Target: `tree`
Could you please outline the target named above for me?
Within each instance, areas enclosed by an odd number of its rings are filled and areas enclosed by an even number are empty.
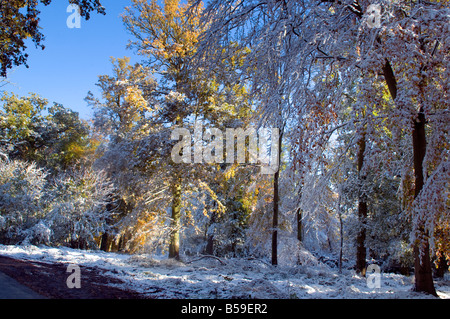
[[[55,245],[62,245],[80,249],[97,249],[99,246],[97,238],[103,233],[107,231],[109,226],[108,222],[113,212],[107,209],[108,198],[113,191],[113,186],[103,171],[95,170],[88,166],[74,170],[68,169],[56,177],[53,183],[46,188],[45,210],[46,212],[41,224],[46,226],[50,234],[49,242]]]
[[[365,244],[366,236],[366,224],[368,215],[367,200],[367,196],[362,189],[363,187],[362,184],[358,201],[358,216],[360,223],[360,230],[357,237],[357,247],[356,266],[356,270],[364,276],[365,276],[366,260],[366,248]],[[366,148],[366,132],[363,123],[362,128],[363,132],[359,134],[361,136],[358,142],[357,168],[359,177],[361,184],[365,183],[366,177],[363,172],[363,168],[365,156]]]
[[[365,60],[370,60],[369,55],[379,51],[385,60],[371,58],[381,64],[384,78],[392,99],[403,116],[402,120],[408,128],[412,126],[410,132],[412,140],[415,178],[414,195],[416,205],[421,205],[418,201],[419,195],[424,189],[424,168],[427,150],[427,146],[425,127],[428,120],[434,117],[429,113],[437,110],[448,109],[448,103],[441,99],[445,96],[438,83],[442,81],[442,69],[439,64],[448,59],[448,54],[444,51],[445,44],[441,46],[439,39],[444,31],[443,26],[448,17],[445,13],[449,8],[443,9],[443,16],[435,15],[436,9],[440,7],[445,8],[447,4],[412,5],[405,3],[400,3],[387,8],[392,9],[401,8],[411,13],[419,10],[423,13],[414,18],[398,16],[384,28],[377,36],[378,41],[375,46],[367,48]],[[414,226],[415,230],[414,250],[415,260],[415,290],[421,291],[436,295],[432,280],[429,245],[430,230],[425,229],[424,222],[420,218]],[[408,45],[410,38],[405,34],[405,30],[409,30],[416,35],[415,40]],[[397,30],[395,34],[386,34],[386,30]],[[399,50],[401,50],[403,57],[399,60]],[[416,215],[422,215],[426,213],[416,211]],[[436,96],[431,101],[428,94]],[[382,41],[383,37],[390,40],[386,42]],[[409,115],[405,114],[405,110],[409,110]],[[418,22],[421,27],[415,27]],[[412,68],[405,65],[415,65]],[[430,22],[430,13],[433,17]],[[441,121],[437,120],[436,124]]]
[[[157,118],[158,106],[153,96],[157,84],[149,69],[139,64],[130,65],[130,58],[112,58],[113,75],[100,75],[97,85],[102,91],[102,99],[97,98],[89,91],[86,101],[95,109],[94,128],[101,134],[107,138],[100,149],[100,155],[94,165],[105,170],[114,185],[114,192],[109,201],[109,207],[111,211],[116,211],[115,217],[109,220],[109,228],[102,234],[102,248],[106,250],[116,249],[130,251],[135,251],[134,243],[142,241],[141,230],[136,225],[143,225],[141,220],[147,220],[149,225],[155,218],[150,220],[149,216],[156,216],[155,206],[151,205],[156,202],[149,198],[154,190],[160,188],[165,189],[164,182],[157,174],[162,174],[162,165],[164,156],[168,157],[166,149],[162,151],[155,145],[160,140],[168,139],[168,135],[164,136],[165,129],[162,124],[152,120]],[[113,246],[113,239],[117,239],[119,244]],[[156,201],[163,210],[164,205]]]
[[[4,103],[0,112],[0,129],[1,143],[8,151],[8,156],[12,159],[19,159],[27,161],[35,161],[38,165],[51,169],[52,173],[63,170],[75,165],[80,161],[87,160],[88,156],[92,155],[98,145],[96,138],[90,135],[90,128],[87,122],[80,119],[78,113],[72,111],[57,103],[48,108],[48,101],[34,94],[27,97],[18,97],[12,94],[5,93],[0,101]]]
[[[312,85],[311,79],[314,73],[308,63],[316,60],[306,49],[310,50],[307,45],[297,41],[296,29],[289,21],[290,15],[295,14],[297,18],[301,11],[293,6],[291,2],[281,1],[270,3],[254,1],[250,2],[232,1],[223,2],[211,1],[205,11],[204,22],[209,23],[209,27],[201,36],[199,54],[202,68],[210,68],[217,61],[216,52],[225,43],[232,43],[236,45],[223,48],[219,55],[220,59],[225,57],[237,49],[248,48],[248,54],[244,57],[241,68],[240,76],[234,79],[237,83],[248,78],[252,96],[258,101],[257,113],[261,117],[256,122],[280,128],[280,153],[282,148],[284,130],[297,130],[293,117],[302,121],[312,114],[317,114],[325,115],[329,111],[326,107],[318,112],[313,107],[322,106],[321,102],[313,100]],[[277,217],[279,213],[279,171],[274,175],[274,203],[273,210],[272,263],[277,264]],[[298,142],[298,136],[289,138],[303,148],[304,142]],[[306,131],[306,135],[314,132],[319,137],[321,129],[314,131]],[[292,148],[292,153],[303,153],[297,149]],[[248,28],[249,22],[252,27]]]
[[[111,58],[111,62],[113,66],[113,75],[100,75],[97,85],[100,89],[104,100],[102,101],[89,92],[86,100],[95,110],[95,121],[94,125],[101,130],[103,134],[112,136],[119,141],[132,132],[145,117],[145,112],[155,112],[152,100],[153,93],[156,88],[156,82],[153,77],[151,70],[137,63],[134,65],[130,65],[130,57],[122,58]]]
[[[0,114],[1,118],[1,134],[2,144],[8,149],[10,158],[19,158],[25,160],[36,160],[38,156],[37,154],[44,141],[41,134],[45,126],[45,120],[42,114],[47,105],[48,101],[34,94],[25,98],[20,98],[13,94],[4,93],[1,99],[3,106]]]
[[[24,65],[28,67],[26,63],[29,55],[24,51],[28,48],[25,43],[26,39],[30,38],[37,47],[44,49],[45,47],[42,43],[45,36],[41,33],[39,23],[40,20],[38,6],[41,3],[46,6],[50,4],[52,0],[12,0],[10,1],[2,1],[0,5],[0,11],[1,15],[0,26],[2,30],[0,37],[0,76],[7,77],[7,69],[11,69],[14,66]],[[95,11],[104,15],[105,11],[101,5],[99,0],[69,0],[69,3],[74,4],[79,6],[81,16],[88,20],[90,17],[90,12]]]
[[[169,98],[161,111],[161,118],[172,125],[181,126],[186,116],[192,112],[191,106],[184,101],[188,94],[188,89],[190,76],[187,64],[187,58],[195,49],[196,38],[200,28],[197,18],[188,19],[185,14],[186,6],[179,5],[179,1],[164,1],[164,7],[160,7],[156,1],[133,0],[133,8],[128,7],[123,17],[125,25],[136,40],[130,41],[130,47],[137,49],[139,53],[150,58],[150,65],[163,74],[163,79],[166,85],[162,90],[164,95],[169,96],[171,91],[172,96],[179,96],[179,98]],[[172,193],[172,233],[169,248],[169,257],[179,259],[179,236],[181,213],[182,179],[180,169],[175,165],[170,189]]]
[[[10,160],[6,155],[0,159],[0,241],[4,244],[14,244],[26,241],[27,238],[41,237],[42,232],[39,232],[39,222],[41,218],[45,216],[44,206],[42,199],[45,197],[44,190],[47,175],[44,169],[37,167],[35,163],[30,164],[24,161],[18,160]]]
[[[345,31],[341,33],[340,39],[346,38],[347,43],[351,43],[352,47],[342,46],[338,43],[330,41],[329,52],[333,52],[333,56],[327,56],[333,60],[340,60],[343,67],[353,70],[362,70],[372,75],[382,74],[391,98],[397,109],[396,115],[397,123],[409,131],[412,139],[414,169],[415,175],[414,189],[415,205],[420,205],[417,199],[423,188],[425,176],[423,175],[427,142],[425,132],[426,118],[431,110],[448,108],[440,83],[442,79],[442,68],[439,64],[448,59],[445,49],[446,44],[441,45],[439,39],[445,31],[442,27],[448,17],[446,13],[448,4],[413,4],[404,2],[392,3],[383,3],[382,7],[386,13],[392,14],[393,18],[382,22],[382,28],[377,28],[367,22],[368,17],[363,14],[369,5],[362,1],[354,3],[351,7],[344,7],[336,2],[331,5],[337,14],[329,15],[329,19],[326,24]],[[428,238],[431,232],[426,230],[422,220],[418,217],[425,212],[418,213],[415,208],[411,207],[416,222],[414,226],[413,241],[415,256],[415,290],[425,292],[436,295],[432,280]],[[359,21],[360,35],[355,37],[350,31],[352,27],[350,21],[341,20],[340,24],[335,18],[343,15],[350,10]],[[414,42],[405,34],[409,32],[415,33]],[[438,8],[447,8],[442,11],[442,16],[434,14]],[[431,93],[439,102],[428,100]],[[412,17],[412,12],[422,12],[418,17]],[[366,39],[374,39],[373,44]],[[405,16],[398,12],[406,12]],[[426,80],[433,78],[437,81]]]
[[[70,245],[80,247],[96,247],[95,237],[104,226],[109,212],[104,209],[106,197],[111,192],[110,185],[105,179],[101,172],[92,170],[92,157],[98,145],[97,139],[91,135],[90,128],[86,121],[80,120],[78,114],[56,103],[51,107],[47,107],[48,101],[33,94],[22,98],[5,93],[1,100],[3,104],[0,113],[0,132],[2,140],[2,179],[0,183],[3,189],[1,197],[2,225],[2,241],[12,243],[57,244]]]
[[[48,108],[48,114],[45,118],[46,130],[42,137],[46,140],[46,145],[47,149],[44,153],[44,157],[40,160],[40,164],[45,166],[55,171],[62,171],[72,168],[77,165],[86,164],[91,160],[100,142],[97,136],[91,134],[91,128],[85,120],[80,119],[78,113],[66,108],[62,104],[54,103],[54,106]]]
[[[148,65],[161,75],[157,92],[159,103],[157,118],[158,123],[164,123],[165,127],[172,129],[177,127],[194,128],[195,124],[201,122],[205,127],[217,125],[220,127],[247,114],[249,109],[244,84],[238,85],[228,82],[228,74],[236,71],[240,55],[245,54],[245,50],[238,51],[232,60],[221,60],[213,75],[207,73],[193,66],[191,60],[197,49],[198,36],[206,26],[201,24],[199,19],[202,9],[200,8],[192,15],[186,15],[188,5],[183,5],[177,0],[167,0],[162,7],[155,1],[134,0],[132,8],[127,8],[123,17],[125,25],[134,37],[130,42],[129,46],[148,58]],[[219,171],[206,164],[207,169],[200,170],[198,166],[179,164],[171,162],[168,169],[169,188],[172,196],[171,207],[172,232],[169,247],[169,258],[179,258],[181,222],[182,214],[182,198],[188,187],[194,187],[188,179],[196,180],[200,177],[207,180],[206,174],[214,174]],[[237,107],[238,103],[242,103],[242,108]]]

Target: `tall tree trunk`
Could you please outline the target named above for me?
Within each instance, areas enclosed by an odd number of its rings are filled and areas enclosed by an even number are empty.
[[[357,244],[356,261],[356,272],[364,276],[365,276],[366,262],[366,248],[365,244],[366,236],[366,222],[368,210],[367,205],[366,195],[361,191],[365,188],[363,184],[366,176],[362,176],[361,172],[364,162],[364,155],[366,148],[366,134],[364,131],[358,144],[359,147],[357,163],[357,168],[361,184],[360,195],[359,193],[358,211],[359,229],[356,240]]]
[[[284,131],[280,130],[278,142],[278,152],[277,156],[278,162],[278,168],[274,175],[274,182],[273,187],[274,187],[273,210],[272,236],[272,265],[277,265],[278,263],[277,255],[278,241],[277,243],[278,235],[278,228],[279,206],[279,176],[281,168],[281,163],[282,141],[283,132]]]
[[[106,232],[104,232],[101,237],[100,250],[107,252],[110,252],[111,250],[111,240],[110,235]]]
[[[341,191],[339,188],[338,193],[338,197],[337,210],[339,221],[340,228],[339,231],[340,237],[340,241],[339,248],[340,246],[339,253],[339,259],[338,261],[339,273],[342,273],[342,269],[343,249],[343,239],[344,241],[343,234],[343,222],[341,206]]]
[[[416,291],[425,292],[437,296],[434,285],[432,275],[432,271],[428,238],[428,234],[425,230],[424,225],[418,225],[419,234],[421,238],[415,242],[414,248],[415,270],[415,285],[414,290]],[[417,120],[414,123],[414,129],[412,134],[414,158],[415,186],[414,198],[417,198],[421,191],[424,185],[423,164],[426,152],[426,134],[425,130],[426,120],[422,108],[419,112]]]
[[[447,260],[444,254],[442,253],[438,260],[437,264],[437,268],[435,272],[435,276],[438,278],[443,278],[445,274],[448,270],[448,267]]]
[[[207,238],[207,244],[205,248],[205,254],[209,255],[213,255],[214,253],[214,236],[213,234],[209,234]]]
[[[419,231],[420,235],[423,235],[422,242],[416,242],[414,246],[415,272],[415,285],[414,290],[428,293],[437,296],[434,286],[431,269],[431,263],[429,251],[428,234],[426,234],[423,226],[419,225]],[[423,187],[424,182],[423,169],[423,163],[426,152],[426,133],[425,131],[426,119],[422,109],[420,111],[417,119],[414,123],[414,129],[412,133],[412,139],[414,158],[415,184],[415,192],[414,196],[416,199]],[[397,95],[397,84],[395,76],[390,63],[387,59],[383,68],[384,77],[392,99],[395,100]]]
[[[205,253],[208,255],[213,255],[214,253],[214,230],[211,229],[214,227],[215,227],[216,219],[216,213],[214,210],[211,214],[211,217],[210,222],[208,226],[207,233],[207,243],[205,249]]]
[[[278,262],[277,257],[277,244],[278,226],[279,204],[279,168],[276,173],[274,175],[274,189],[273,210],[273,219],[272,228],[273,226],[272,235],[272,265],[277,265]]]
[[[180,260],[179,250],[180,244],[180,230],[181,208],[181,177],[177,176],[172,187],[172,231],[170,239],[169,248],[169,258],[175,258],[176,260]]]
[[[298,208],[296,213],[297,227],[297,238],[299,242],[302,242],[303,238],[302,233],[302,221],[303,215],[302,217],[302,212],[301,208]]]

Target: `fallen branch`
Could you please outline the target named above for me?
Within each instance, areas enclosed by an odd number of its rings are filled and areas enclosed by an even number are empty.
[[[211,255],[204,255],[200,257],[201,258],[196,259],[186,262],[186,264],[191,264],[189,263],[195,262],[201,260],[205,258],[212,258],[218,260],[222,265],[226,265],[226,263],[219,258],[215,256]]]

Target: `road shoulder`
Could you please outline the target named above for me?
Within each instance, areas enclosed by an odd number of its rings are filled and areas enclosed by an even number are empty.
[[[1,272],[0,273],[0,299],[45,299],[45,298],[28,287],[21,284],[12,278]]]
[[[67,279],[70,274],[67,271],[68,264],[60,263],[48,263],[36,261],[24,260],[20,260],[0,255],[0,271],[20,284],[27,287],[41,296],[52,299],[148,299],[138,293],[112,286],[116,286],[122,283],[120,280],[106,276],[100,268],[81,267],[81,289],[70,289],[67,285]]]

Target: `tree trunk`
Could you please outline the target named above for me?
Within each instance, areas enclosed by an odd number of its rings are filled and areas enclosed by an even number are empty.
[[[297,225],[297,238],[299,242],[302,242],[303,239],[302,234],[302,221],[303,215],[302,217],[302,212],[301,208],[298,208],[296,213]]]
[[[106,232],[102,234],[101,239],[100,250],[107,252],[110,252],[111,250],[111,239],[108,233]]]
[[[210,234],[211,235],[208,235],[206,248],[205,249],[205,254],[210,255],[214,255],[214,235]]]
[[[281,130],[279,134],[278,147],[278,168],[274,175],[274,184],[273,213],[272,236],[272,265],[278,265],[277,252],[277,243],[278,227],[279,205],[279,176],[281,168],[281,161],[282,143],[282,139],[283,133]]]
[[[436,277],[439,278],[443,278],[445,274],[448,270],[448,266],[446,258],[444,254],[441,254],[441,255],[438,260],[437,264],[437,268],[435,274]]]
[[[428,234],[426,234],[423,226],[419,225],[419,233],[424,237],[421,244],[416,241],[414,248],[415,270],[415,283],[414,290],[428,293],[437,296],[434,286],[431,269],[431,262],[429,252]],[[418,119],[414,123],[414,128],[412,136],[415,178],[415,188],[414,199],[418,196],[423,187],[424,182],[423,169],[423,163],[426,152],[426,134],[425,130],[426,120],[425,115],[421,109],[418,115]],[[387,59],[383,68],[384,77],[392,99],[395,100],[397,95],[397,84],[395,76],[389,61]]]
[[[273,210],[273,221],[272,228],[273,226],[272,235],[272,265],[277,265],[278,261],[277,260],[277,234],[278,226],[279,204],[279,168],[276,173],[274,175],[274,189]]]
[[[395,101],[397,94],[397,82],[391,65],[389,61],[390,60],[385,59],[385,64],[383,68],[383,74],[391,96],[393,101]]]
[[[125,236],[121,235],[120,234],[119,239],[117,246],[117,251],[120,252],[123,250],[124,244],[124,237]]]
[[[363,276],[365,276],[366,260],[366,248],[365,244],[366,234],[366,229],[367,207],[367,203],[364,201],[360,201],[358,205],[358,216],[360,223],[360,229],[357,236],[357,246],[356,267],[356,271]]]
[[[173,195],[172,202],[172,231],[170,239],[169,248],[169,258],[175,258],[176,260],[180,260],[179,250],[180,244],[180,230],[181,208],[181,178],[177,177],[172,188],[172,197]]]
[[[338,193],[338,199],[337,210],[339,221],[340,228],[339,231],[340,236],[339,262],[338,260],[339,273],[342,273],[342,269],[343,249],[343,223],[341,207],[341,190],[339,190]]]
[[[216,213],[213,211],[211,214],[210,224],[209,225],[207,231],[207,242],[205,250],[205,253],[208,255],[214,255],[214,229],[212,232],[210,228],[215,227],[216,219]]]
[[[421,238],[415,242],[414,247],[415,271],[415,291],[424,292],[437,296],[433,281],[429,246],[428,239],[428,235],[423,225],[418,225],[419,234]],[[419,112],[417,120],[414,123],[414,129],[412,133],[414,159],[415,187],[414,198],[417,198],[421,191],[424,185],[423,164],[426,152],[426,135],[425,128],[426,120],[422,108]]]
[[[366,262],[366,248],[365,244],[366,236],[366,222],[368,209],[367,206],[366,195],[363,193],[365,176],[361,176],[361,172],[364,162],[364,155],[366,148],[366,135],[364,131],[358,144],[359,148],[358,155],[358,161],[357,166],[360,182],[362,182],[359,197],[358,210],[359,230],[356,241],[357,242],[356,263],[356,271],[363,276],[365,276]]]

